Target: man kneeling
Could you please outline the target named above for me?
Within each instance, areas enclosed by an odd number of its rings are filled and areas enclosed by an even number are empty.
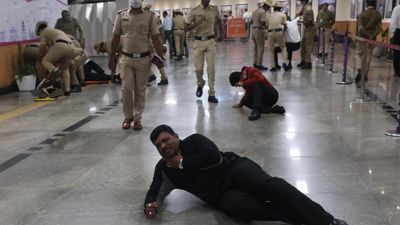
[[[244,66],[241,71],[231,73],[229,79],[232,86],[242,86],[246,92],[241,101],[233,106],[235,108],[240,108],[245,106],[253,110],[248,118],[250,120],[257,120],[261,117],[261,113],[273,113],[284,114],[285,110],[283,106],[275,105],[278,99],[278,92],[259,70],[255,68]]]
[[[181,141],[178,135],[170,126],[160,125],[153,130],[150,136],[151,141],[156,147],[162,158],[156,165],[153,180],[144,202],[144,212],[148,218],[154,218],[157,214],[162,200],[174,189],[181,189],[191,193],[210,205],[219,209],[228,215],[248,220],[269,221],[282,221],[294,224],[321,225],[348,225],[344,221],[336,219],[319,205],[281,178],[272,177],[263,171],[261,167],[249,159],[238,155],[232,152],[221,152],[215,144],[208,138],[199,134],[193,134]]]

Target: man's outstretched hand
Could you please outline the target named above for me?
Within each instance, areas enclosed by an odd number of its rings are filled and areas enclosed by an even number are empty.
[[[158,202],[153,202],[151,203],[147,203],[145,206],[144,212],[147,217],[148,218],[152,219],[155,218],[158,212],[158,210],[159,206],[160,206]]]

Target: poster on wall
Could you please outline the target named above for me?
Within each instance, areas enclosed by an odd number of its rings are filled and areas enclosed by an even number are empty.
[[[248,9],[248,4],[237,4],[235,5],[236,7],[236,17],[242,18],[244,13],[245,13],[245,9]]]
[[[6,1],[2,1],[2,6],[0,10],[0,43],[33,40],[38,38],[34,32],[37,21],[47,21],[49,26],[50,27],[54,27],[56,20],[61,17],[61,11],[68,8],[68,0],[56,0],[50,5],[48,0],[23,1],[19,0],[8,0]]]
[[[221,18],[228,18],[229,12],[232,11],[232,5],[221,5],[220,8],[221,16],[220,14]]]

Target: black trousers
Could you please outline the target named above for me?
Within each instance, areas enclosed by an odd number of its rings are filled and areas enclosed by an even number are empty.
[[[97,81],[110,80],[111,78],[111,76],[106,74],[105,73],[103,69],[96,63],[92,60],[90,60],[84,65],[84,69],[85,79],[87,81]]]
[[[265,86],[258,82],[257,82],[253,84],[252,89],[252,94],[251,96],[247,94],[242,98],[241,103],[248,108],[260,111],[262,113],[269,113],[271,112],[271,108],[275,105],[278,99],[278,93],[276,89],[274,88],[269,88]]]
[[[393,51],[393,66],[395,74],[398,76],[400,75],[400,51],[394,50]],[[392,44],[399,45],[400,45],[400,29],[396,29],[392,40]]]
[[[294,43],[288,43],[287,41],[286,45],[286,49],[288,54],[288,60],[290,64],[292,60],[293,51],[298,51],[296,50],[300,49],[301,44],[300,42]],[[275,47],[274,50],[274,55],[275,61],[278,66],[279,62],[278,64],[278,58],[277,54],[282,51],[281,50],[280,47]]]
[[[294,187],[284,180],[276,177],[272,177],[263,171],[261,167],[252,161],[246,158],[242,158],[232,165],[232,169],[228,172],[223,187],[223,191],[218,200],[217,207],[225,213],[230,216],[248,220],[269,221],[279,221],[288,222],[294,224],[321,225],[328,225],[333,221],[334,217],[327,212],[318,204],[299,191]]]

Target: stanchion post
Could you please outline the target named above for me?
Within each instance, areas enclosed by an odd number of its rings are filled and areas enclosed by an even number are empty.
[[[321,36],[320,32],[321,33],[319,28],[318,27],[317,34],[318,35],[317,42],[317,55],[316,53],[317,57],[318,58],[319,58],[320,44],[320,34]]]
[[[400,137],[400,94],[399,92],[398,101],[398,109],[399,107],[397,114],[397,119],[398,127],[393,130],[389,130],[385,132],[385,135],[393,137]]]
[[[325,28],[320,29],[322,30],[322,63],[324,66],[326,62],[325,51],[325,45],[328,43],[325,43],[325,36],[326,36],[325,32]]]
[[[329,71],[330,73],[334,73],[333,69],[334,63],[334,58],[335,42],[335,32],[336,31],[332,30],[332,42],[330,54],[330,66]]]
[[[352,83],[351,81],[347,81],[347,69],[348,63],[349,45],[349,41],[348,32],[346,32],[344,36],[344,55],[343,70],[343,74],[342,81],[336,83],[336,84],[343,85],[347,85]]]

